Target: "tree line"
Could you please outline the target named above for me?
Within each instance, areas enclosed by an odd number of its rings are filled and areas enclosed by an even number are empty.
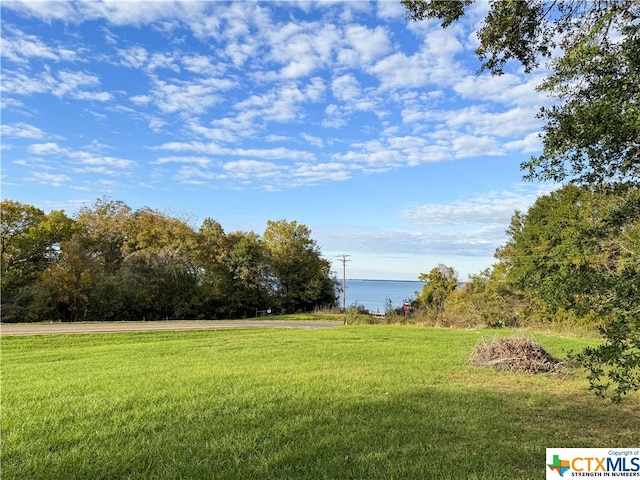
[[[515,211],[507,230],[508,240],[495,253],[496,263],[490,268],[473,276],[460,288],[454,268],[442,264],[419,276],[419,280],[426,282],[415,302],[414,308],[427,310],[430,317],[447,324],[498,326],[518,326],[528,323],[554,322],[592,327],[619,315],[637,318],[640,313],[640,187],[631,185],[595,188],[570,184],[540,197],[527,212]]]
[[[338,283],[332,274],[330,262],[324,258],[308,227],[293,221],[269,221],[262,236],[252,232],[225,232],[217,221],[207,217],[196,230],[183,220],[147,207],[134,210],[121,201],[102,198],[70,217],[61,211],[44,212],[34,206],[10,200],[1,201],[1,254],[2,322],[17,322],[51,320],[70,321],[145,320],[249,317],[270,310],[276,313],[291,313],[336,305]]]

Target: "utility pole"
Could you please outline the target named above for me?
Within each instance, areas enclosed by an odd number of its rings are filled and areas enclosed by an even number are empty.
[[[338,257],[342,263],[343,265],[343,310],[346,314],[346,263],[351,260],[346,259],[351,255],[349,255],[343,254]]]

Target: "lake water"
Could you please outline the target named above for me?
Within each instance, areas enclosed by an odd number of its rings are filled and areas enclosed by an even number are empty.
[[[386,311],[387,300],[391,300],[392,306],[394,309],[402,306],[404,301],[414,300],[417,292],[421,291],[424,283],[417,281],[397,281],[375,280],[348,280],[346,282],[346,302],[347,308],[355,304],[362,305],[372,313],[377,311],[382,312]],[[339,306],[343,305],[342,293],[339,294]]]

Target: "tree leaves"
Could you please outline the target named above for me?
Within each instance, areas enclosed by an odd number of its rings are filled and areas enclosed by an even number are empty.
[[[50,319],[75,320],[116,320],[135,319],[243,317],[279,305],[286,311],[308,310],[317,305],[332,305],[336,303],[335,283],[330,274],[330,262],[320,257],[320,251],[305,225],[285,221],[269,222],[264,238],[253,232],[225,233],[220,223],[207,218],[197,231],[184,221],[147,207],[134,211],[123,202],[101,197],[93,206],[83,207],[73,220],[60,211],[47,214],[34,207],[7,200],[2,202],[2,251],[3,321],[21,321]]]
[[[510,241],[497,252],[508,283],[550,308],[552,314],[566,308],[584,315],[590,309],[609,322],[601,329],[606,344],[596,349],[587,349],[580,358],[589,370],[592,388],[601,396],[613,386],[613,400],[640,388],[639,308],[640,262],[638,187],[640,180],[640,3],[635,0],[592,1],[588,0],[526,1],[490,1],[489,11],[477,33],[481,43],[476,53],[483,62],[482,69],[500,75],[508,61],[515,60],[529,73],[544,59],[551,59],[551,73],[539,88],[558,100],[557,104],[541,110],[539,116],[547,121],[541,134],[543,153],[521,164],[526,179],[572,183],[589,187],[580,189],[567,187],[542,198],[524,215],[516,212],[508,230]],[[443,28],[461,18],[471,2],[405,1],[408,19],[415,21],[431,18],[441,19]]]

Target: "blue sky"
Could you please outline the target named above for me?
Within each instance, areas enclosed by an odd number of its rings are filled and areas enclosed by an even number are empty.
[[[509,65],[504,76],[476,75],[480,63],[472,52],[478,43],[474,33],[488,7],[475,3],[464,22],[443,30],[434,22],[406,23],[400,1],[270,2],[18,2],[2,1],[2,197],[35,205],[46,211],[62,208],[69,214],[105,195],[135,208],[147,206],[187,219],[195,228],[208,216],[220,222],[226,231],[264,231],[267,220],[294,220],[309,227],[323,254],[342,275],[338,255],[349,254],[348,278],[415,280],[441,262],[457,269],[461,280],[492,265],[495,249],[506,242],[505,230],[515,209],[525,210],[550,186],[523,182],[519,164],[540,152],[538,109],[550,101],[534,89],[544,77],[544,70],[524,75],[519,65]]]

